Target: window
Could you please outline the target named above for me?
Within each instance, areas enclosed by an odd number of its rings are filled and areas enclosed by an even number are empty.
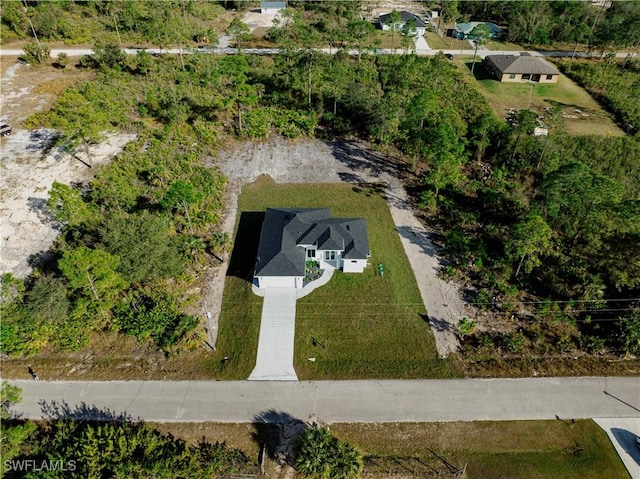
[[[531,76],[530,74],[522,74],[522,80],[530,80]]]
[[[553,79],[553,75],[552,74],[548,74],[547,76],[546,74],[546,78],[547,80],[551,80]]]
[[[313,249],[307,249],[307,258],[315,258],[315,254],[317,252]]]
[[[335,260],[336,258],[336,252],[334,251],[326,251],[325,254],[325,259],[326,261]]]
[[[510,74],[509,75],[509,79],[515,79],[516,75],[512,73]]]
[[[357,263],[357,260],[351,260],[351,263]]]

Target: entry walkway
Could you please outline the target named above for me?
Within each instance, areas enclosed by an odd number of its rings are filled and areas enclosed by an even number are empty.
[[[264,290],[264,297],[256,365],[248,379],[253,380],[284,381],[298,381],[293,365],[296,306],[296,288],[268,288]]]

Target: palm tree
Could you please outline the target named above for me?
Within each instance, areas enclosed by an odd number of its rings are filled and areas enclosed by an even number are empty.
[[[362,454],[353,446],[334,437],[328,429],[314,424],[302,432],[296,440],[296,451],[295,466],[303,476],[314,479],[347,479],[358,478],[363,468],[363,461]]]

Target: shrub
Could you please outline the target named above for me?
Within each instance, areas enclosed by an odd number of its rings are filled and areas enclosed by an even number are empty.
[[[50,48],[46,45],[33,42],[26,42],[23,47],[23,50],[25,53],[24,57],[27,62],[31,64],[40,64],[47,60],[50,55]]]
[[[363,470],[363,458],[361,453],[353,446],[340,440],[331,434],[330,430],[314,424],[300,434],[296,440],[296,449],[295,466],[302,475],[306,477],[317,479],[333,478],[337,479],[358,478]]]
[[[474,333],[477,326],[476,322],[469,320],[464,316],[459,322],[457,327],[456,332],[462,339]]]

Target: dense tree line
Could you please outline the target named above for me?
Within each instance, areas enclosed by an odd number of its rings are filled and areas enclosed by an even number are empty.
[[[517,43],[540,45],[546,45],[556,42],[579,43],[607,50],[630,47],[637,48],[640,40],[640,7],[637,2],[630,0],[615,1],[607,8],[587,2],[573,1],[555,1],[551,2],[528,0],[515,2],[498,0],[473,0],[461,2],[443,2],[443,11],[453,11],[462,18],[476,20],[487,20],[507,26],[507,40]]]
[[[2,421],[0,429],[0,448],[3,460],[3,478],[72,478],[87,479],[107,477],[200,478],[223,477],[228,474],[255,471],[255,464],[240,450],[219,442],[212,443],[202,439],[197,445],[190,444],[169,434],[164,434],[141,422],[134,422],[129,418],[116,416],[106,411],[67,411],[72,415],[76,413],[101,416],[103,421],[91,421],[83,419],[54,418],[40,422],[8,419],[7,406],[20,400],[20,390],[2,382]]]
[[[70,43],[94,43],[97,38],[105,42],[113,42],[150,43],[157,46],[177,45],[189,42],[217,43],[217,35],[211,24],[223,11],[222,5],[218,2],[195,0],[157,2],[152,0],[93,1],[71,0],[45,1],[41,0],[1,0],[0,5],[2,34],[3,40],[32,38],[42,41],[63,40]]]

